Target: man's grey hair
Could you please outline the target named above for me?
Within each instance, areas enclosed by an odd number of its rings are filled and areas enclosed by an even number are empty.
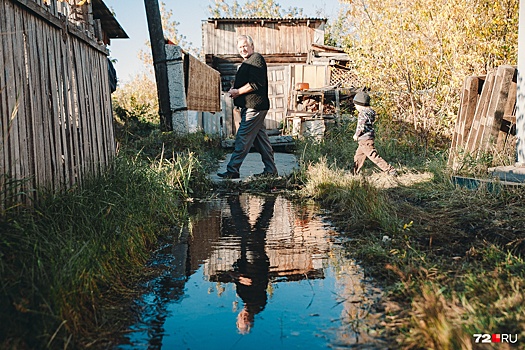
[[[252,37],[248,35],[242,35],[238,36],[237,40],[238,42],[242,40],[244,41],[245,40],[252,46],[254,46],[254,43]]]

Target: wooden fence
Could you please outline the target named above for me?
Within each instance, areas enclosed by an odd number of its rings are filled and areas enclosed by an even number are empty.
[[[477,158],[483,154],[512,153],[515,149],[515,130],[516,118],[515,114],[517,79],[517,71],[515,66],[504,65],[484,76],[475,76],[469,77],[465,80],[461,97],[460,107],[451,146],[449,164],[455,171],[462,167],[465,157]]]
[[[25,195],[35,188],[54,190],[66,189],[82,180],[86,175],[100,172],[115,155],[115,145],[108,75],[107,51],[104,45],[96,39],[88,17],[79,15],[89,13],[77,7],[53,0],[0,0],[0,130],[1,134],[0,153],[0,208],[31,199]]]

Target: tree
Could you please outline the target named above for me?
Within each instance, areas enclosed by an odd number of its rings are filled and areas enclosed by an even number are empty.
[[[299,17],[303,16],[303,9],[296,7],[290,7],[287,9],[283,9],[279,3],[273,0],[262,0],[246,1],[246,3],[241,4],[236,0],[230,5],[227,0],[215,0],[213,5],[207,6],[212,17],[231,17],[235,18],[246,17],[274,17],[278,18],[291,17]]]
[[[325,45],[337,47],[343,47],[344,42],[343,41],[346,36],[350,35],[351,31],[351,28],[347,27],[347,23],[346,18],[347,10],[345,4],[340,4],[339,12],[338,17],[334,19],[330,19],[327,23],[325,27],[325,36],[324,41]]]
[[[345,14],[346,26],[353,31],[345,37],[345,45],[355,64],[359,77],[377,94],[394,117],[412,123],[416,129],[448,134],[452,130],[459,103],[459,92],[466,76],[485,74],[489,69],[504,64],[516,64],[517,56],[518,10],[519,0],[488,1],[484,0],[341,0],[349,5]]]

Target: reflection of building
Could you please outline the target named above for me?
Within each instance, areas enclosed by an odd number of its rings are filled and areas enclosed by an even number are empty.
[[[188,275],[193,274],[211,255],[215,248],[213,243],[219,240],[220,235],[221,217],[221,201],[211,201],[202,203],[194,203],[191,208],[192,220],[190,231],[189,244]]]
[[[323,223],[313,215],[314,208],[299,212],[285,198],[277,197],[275,201],[274,212],[265,236],[265,250],[270,262],[269,275],[270,279],[281,278],[289,280],[296,280],[308,278],[324,278],[322,266],[326,265],[327,254],[331,242]],[[222,219],[239,220],[240,218],[231,217],[231,212],[227,206],[214,205],[204,221],[196,220],[192,225],[192,237],[199,237],[199,241],[207,244],[190,244],[190,253],[191,269],[195,270],[204,262],[204,274],[211,280],[219,280],[219,275],[232,270],[232,266],[241,256],[241,240],[239,236],[227,236],[223,235]],[[241,195],[239,200],[250,225],[254,225],[262,209],[263,198],[250,195]]]
[[[283,348],[283,340],[292,346],[308,343],[312,349],[325,345],[340,348],[363,344],[367,348],[386,348],[385,344],[376,342],[378,319],[372,306],[379,296],[364,280],[363,270],[352,260],[347,258],[345,249],[338,244],[331,232],[316,214],[316,208],[295,204],[280,196],[233,195],[208,202],[198,202],[190,205],[191,223],[174,234],[176,241],[157,252],[155,260],[159,265],[168,267],[164,274],[147,283],[152,293],[147,294],[136,304],[140,314],[140,321],[133,329],[133,338],[138,341],[147,341],[150,348],[168,347],[173,348],[203,348],[203,329],[210,339],[220,339],[230,344],[238,342],[237,334],[248,334],[256,322],[262,331],[244,340],[243,347],[257,347],[263,340],[266,348]],[[307,282],[287,282],[309,278]],[[232,313],[236,313],[234,329]],[[273,288],[278,284],[279,293]]]

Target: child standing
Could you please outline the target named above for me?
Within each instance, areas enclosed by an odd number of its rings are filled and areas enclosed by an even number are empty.
[[[370,106],[370,96],[365,92],[359,92],[354,96],[353,100],[355,107],[358,112],[358,118],[356,131],[353,137],[354,141],[358,141],[358,147],[354,156],[354,175],[358,175],[367,157],[380,168],[384,172],[393,176],[397,176],[397,171],[379,155],[375,147],[374,141],[375,137],[375,132],[373,127],[376,117],[376,113]]]

